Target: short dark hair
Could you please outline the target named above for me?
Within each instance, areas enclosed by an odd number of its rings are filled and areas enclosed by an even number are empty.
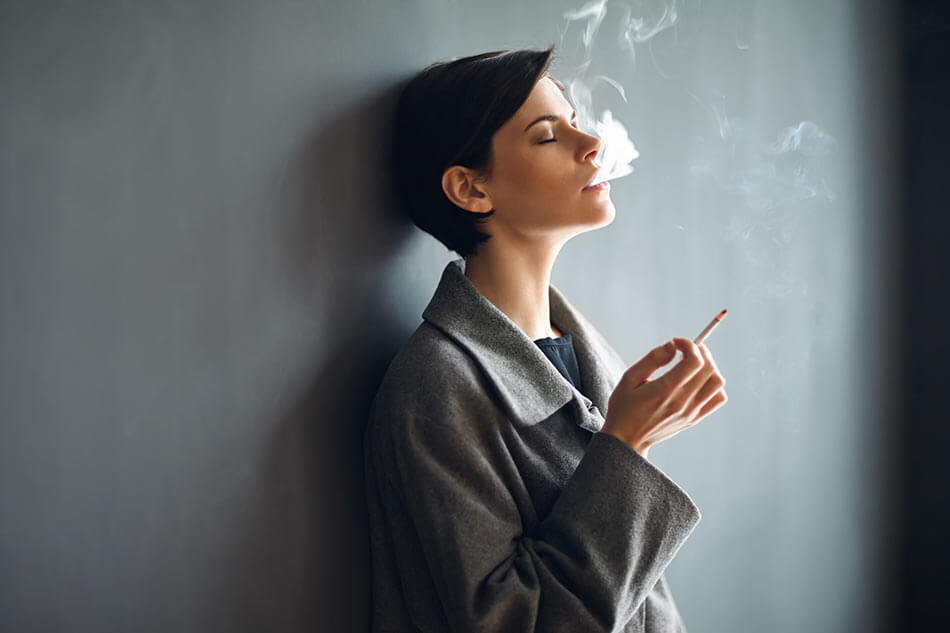
[[[430,65],[411,79],[399,96],[395,113],[392,164],[398,204],[417,226],[463,257],[474,253],[478,245],[491,237],[477,229],[495,210],[479,213],[462,209],[449,200],[442,189],[442,175],[449,166],[457,165],[490,173],[493,158],[491,140],[496,131],[515,114],[552,62],[554,45],[544,50],[495,51]]]

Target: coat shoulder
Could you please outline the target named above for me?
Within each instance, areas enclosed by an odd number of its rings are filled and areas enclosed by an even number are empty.
[[[480,372],[474,359],[462,348],[438,329],[424,321],[413,333],[404,346],[392,360],[381,382],[378,395],[429,399],[434,392],[447,391],[452,393],[482,386]]]
[[[404,425],[420,419],[437,421],[441,424],[462,424],[471,416],[462,414],[486,415],[496,409],[494,402],[488,395],[490,388],[481,370],[470,354],[438,329],[424,321],[410,337],[405,345],[393,359],[387,369],[373,400],[372,419],[378,426],[383,424],[390,431],[396,425]]]

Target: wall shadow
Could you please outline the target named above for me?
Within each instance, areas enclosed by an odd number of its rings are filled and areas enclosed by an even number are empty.
[[[322,314],[317,338],[325,351],[316,359],[297,402],[289,402],[278,422],[261,421],[276,429],[260,452],[256,488],[250,494],[240,543],[231,552],[221,585],[211,589],[217,604],[227,605],[228,612],[209,615],[214,626],[225,624],[232,630],[300,631],[304,630],[361,631],[369,630],[371,571],[363,471],[362,438],[373,396],[385,370],[414,327],[400,323],[381,306],[383,275],[415,228],[395,211],[388,163],[391,115],[401,84],[395,84],[320,121],[324,124],[291,162],[280,210],[291,215],[280,223],[288,229],[285,271],[295,288]]]

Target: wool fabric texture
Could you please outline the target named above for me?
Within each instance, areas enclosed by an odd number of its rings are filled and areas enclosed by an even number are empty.
[[[464,275],[462,259],[448,263],[420,324],[388,368],[373,401],[364,439],[366,485],[373,573],[373,632],[683,632],[687,631],[663,573],[702,516],[688,494],[656,466],[614,436],[601,432],[610,394],[628,365],[586,318],[552,284],[549,288],[551,321],[561,332],[572,334],[582,389],[574,387],[514,322],[478,292]]]

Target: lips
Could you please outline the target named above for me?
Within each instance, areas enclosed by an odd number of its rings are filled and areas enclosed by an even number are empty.
[[[601,169],[598,167],[597,171],[593,174],[591,179],[583,189],[584,191],[592,189],[606,182],[606,180],[600,180],[602,173]]]
[[[609,188],[609,184],[608,181],[602,181],[596,184],[590,185],[581,190],[585,192],[590,191],[596,191],[603,190]]]

